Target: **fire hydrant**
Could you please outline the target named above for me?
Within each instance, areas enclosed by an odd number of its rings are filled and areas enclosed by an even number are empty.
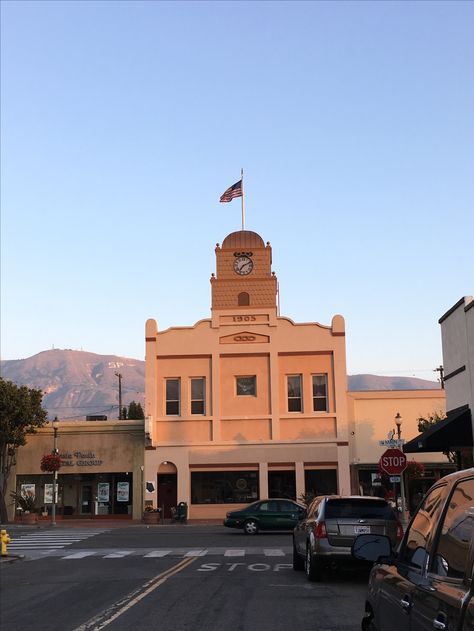
[[[8,556],[7,549],[7,544],[11,542],[11,540],[6,530],[1,530],[0,534],[1,546],[1,556]]]

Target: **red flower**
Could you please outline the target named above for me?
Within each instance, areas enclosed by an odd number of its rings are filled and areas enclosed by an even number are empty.
[[[61,465],[61,459],[58,453],[48,454],[43,456],[40,467],[42,471],[49,472],[54,472],[59,470]]]

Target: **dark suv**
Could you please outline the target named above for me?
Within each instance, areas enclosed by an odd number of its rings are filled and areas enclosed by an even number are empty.
[[[371,572],[365,608],[366,614],[361,624],[364,631],[419,631],[433,629],[440,631],[474,631],[474,468],[445,476],[429,490],[413,516],[397,552],[392,552],[389,540],[385,537],[365,534],[357,537],[353,545],[353,554],[358,560],[377,561]]]
[[[296,571],[305,569],[308,579],[312,581],[319,580],[323,569],[336,563],[353,561],[351,554],[351,546],[355,538],[362,533],[386,535],[394,547],[401,538],[403,534],[397,515],[389,503],[383,499],[367,496],[319,496],[314,499],[308,509],[307,516],[296,525],[293,534],[293,567]]]

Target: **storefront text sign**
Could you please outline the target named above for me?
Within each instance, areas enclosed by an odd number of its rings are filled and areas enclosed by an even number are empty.
[[[103,460],[97,459],[94,452],[90,451],[77,451],[73,452],[66,452],[60,453],[61,463],[61,467],[74,466],[99,466],[103,464]]]

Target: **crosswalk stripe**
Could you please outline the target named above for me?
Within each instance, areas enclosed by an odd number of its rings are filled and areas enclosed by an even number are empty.
[[[68,546],[99,534],[109,532],[110,529],[91,529],[71,532],[67,530],[61,530],[49,531],[42,533],[37,532],[19,535],[18,537],[14,537],[9,545],[10,551],[32,550],[41,549],[54,550]]]
[[[198,556],[204,556],[207,554],[207,550],[205,549],[201,549],[199,550],[191,550],[184,554],[185,557]]]
[[[231,557],[243,557],[245,554],[245,550],[241,549],[229,549],[225,551],[224,556]]]
[[[103,558],[122,558],[128,555],[132,554],[132,551],[118,551],[111,553],[102,557]]]
[[[62,560],[69,559],[79,559],[96,554],[96,552],[94,551],[82,551],[84,552],[80,552],[62,557]]]
[[[264,549],[264,551],[263,551],[265,556],[285,556],[285,554],[282,550],[276,549]]]
[[[164,557],[169,554],[172,550],[155,550],[145,555],[144,554],[145,558],[160,558]]]

